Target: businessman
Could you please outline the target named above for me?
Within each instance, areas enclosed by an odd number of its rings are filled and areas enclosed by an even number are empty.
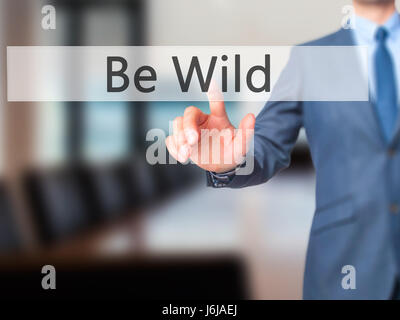
[[[179,161],[184,162],[190,159],[207,171],[208,185],[215,187],[240,188],[264,183],[290,163],[290,154],[301,127],[305,128],[316,173],[316,210],[313,220],[307,253],[303,293],[303,299],[399,299],[400,235],[400,115],[398,111],[400,92],[400,17],[395,8],[394,0],[353,0],[355,12],[355,29],[342,29],[321,39],[305,44],[311,46],[346,46],[359,45],[368,46],[370,100],[363,102],[269,102],[256,118],[250,113],[241,122],[237,132],[230,122],[217,90],[210,92],[210,114],[205,114],[195,107],[187,108],[183,116],[174,119],[174,134],[165,140],[170,153]],[[198,155],[200,149],[212,149],[208,141],[200,138],[202,129],[218,129],[214,132],[232,131],[232,143],[221,144],[222,154],[233,153],[235,161],[228,164],[222,160],[218,163],[200,161]],[[243,164],[241,159],[249,148],[249,142],[253,139],[252,130],[254,128],[254,171],[248,175],[235,174]],[[342,270],[346,265],[355,269],[356,282],[353,288],[342,287],[343,274]],[[233,148],[240,143],[244,148]]]

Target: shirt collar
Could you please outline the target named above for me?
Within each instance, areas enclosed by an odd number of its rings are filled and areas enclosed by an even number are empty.
[[[367,41],[374,41],[375,34],[377,29],[379,25],[365,18],[355,15],[355,31],[357,35]],[[382,25],[387,29],[389,33],[389,38],[393,33],[393,31],[400,27],[400,16],[397,11],[392,14],[392,16]]]

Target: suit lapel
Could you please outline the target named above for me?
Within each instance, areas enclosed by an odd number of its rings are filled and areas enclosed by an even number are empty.
[[[394,132],[393,137],[391,140],[389,144],[390,147],[397,147],[395,146],[399,143],[400,137],[400,116],[398,115]]]

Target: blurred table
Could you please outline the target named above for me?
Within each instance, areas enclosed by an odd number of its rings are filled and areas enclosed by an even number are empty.
[[[166,271],[169,265],[182,266],[188,262],[192,271],[197,266],[208,266],[209,270],[221,265],[230,266],[234,269],[243,271],[251,291],[250,297],[257,299],[301,298],[303,270],[309,229],[314,208],[314,175],[312,171],[294,172],[289,171],[273,179],[266,185],[240,190],[210,189],[203,186],[186,192],[143,212],[134,213],[114,223],[105,225],[66,242],[26,255],[0,258],[0,270],[19,268],[29,265],[35,268],[44,264],[65,265],[83,267],[118,264],[126,264],[132,266],[165,266]],[[210,273],[216,276],[223,268],[218,268]]]

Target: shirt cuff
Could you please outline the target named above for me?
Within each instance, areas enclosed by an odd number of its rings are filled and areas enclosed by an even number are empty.
[[[207,185],[216,188],[221,188],[225,187],[230,184],[231,180],[232,181],[236,174],[237,170],[243,166],[244,164],[241,165],[229,171],[221,173],[219,173],[208,171],[206,172],[207,176]]]

